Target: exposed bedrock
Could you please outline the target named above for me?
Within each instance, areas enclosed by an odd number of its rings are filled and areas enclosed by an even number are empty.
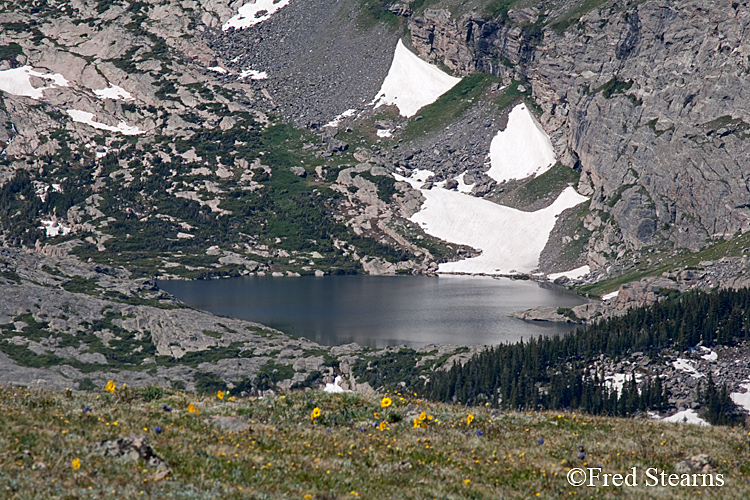
[[[697,0],[676,3],[660,0],[643,2],[613,1],[591,11],[562,33],[545,26],[540,36],[521,24],[526,14],[511,12],[507,21],[483,19],[475,13],[454,20],[446,11],[429,11],[411,21],[412,44],[424,58],[439,60],[458,74],[486,71],[506,77],[521,73],[529,82],[535,99],[544,112],[539,119],[550,136],[560,161],[582,172],[579,191],[591,197],[590,208],[600,212],[601,223],[589,244],[589,263],[601,267],[614,256],[655,246],[665,250],[672,246],[697,250],[714,239],[727,237],[750,229],[750,79],[750,6],[741,2],[709,2]]]

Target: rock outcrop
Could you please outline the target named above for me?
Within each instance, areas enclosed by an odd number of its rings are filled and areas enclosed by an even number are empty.
[[[581,171],[579,191],[591,196],[590,209],[602,216],[588,247],[589,265],[604,268],[617,259],[636,259],[647,249],[685,248],[693,251],[750,229],[750,193],[747,180],[750,127],[749,87],[744,76],[750,68],[750,7],[743,3],[716,3],[697,0],[678,3],[663,1],[634,2],[617,0],[605,3],[563,26],[556,19],[568,19],[565,12],[510,11],[507,18],[489,19],[472,12],[454,20],[447,11],[428,10],[410,21],[412,44],[425,59],[436,59],[463,76],[481,70],[503,77],[522,77],[530,83],[534,99],[541,108],[541,122],[552,138],[558,157],[563,163]]]

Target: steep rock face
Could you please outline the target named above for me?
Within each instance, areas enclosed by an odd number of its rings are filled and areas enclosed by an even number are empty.
[[[480,20],[475,14],[453,21],[446,13],[429,11],[411,22],[413,45],[424,58],[436,58],[461,75],[480,70],[508,77],[511,68],[491,61],[508,61],[530,81],[534,97],[543,110],[541,122],[551,137],[561,162],[582,171],[579,191],[592,196],[590,207],[599,222],[589,247],[589,262],[601,267],[613,258],[654,246],[664,249],[679,247],[697,250],[711,240],[750,230],[749,191],[750,117],[747,77],[750,67],[750,9],[746,3],[718,3],[696,0],[678,3],[663,1],[631,2],[609,2],[587,14],[561,34],[548,27],[542,29],[543,37],[534,36],[530,27],[520,28],[512,22]]]

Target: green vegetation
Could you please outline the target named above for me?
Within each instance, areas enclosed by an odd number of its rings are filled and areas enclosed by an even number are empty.
[[[397,27],[401,21],[398,16],[389,11],[388,7],[392,3],[386,0],[363,0],[358,4],[359,12],[357,16],[357,23],[360,29],[365,30],[371,29],[378,24],[384,24],[392,28]]]
[[[273,361],[268,361],[259,371],[256,377],[255,385],[256,389],[264,391],[270,389],[275,388],[277,383],[283,380],[287,380],[293,377],[295,372],[292,366],[283,364],[276,363]]]
[[[14,57],[18,55],[24,55],[23,51],[20,45],[14,42],[12,42],[6,45],[0,45],[0,60],[6,60]]]
[[[563,413],[497,413],[481,408],[469,410],[457,405],[431,403],[402,394],[388,394],[394,403],[383,409],[380,396],[299,391],[262,399],[240,398],[231,403],[217,398],[215,392],[205,397],[163,388],[162,394],[120,388],[118,381],[115,392],[57,393],[13,387],[0,388],[0,442],[4,451],[0,467],[0,480],[9,499],[20,500],[89,497],[105,499],[172,498],[176,499],[219,498],[229,500],[249,499],[440,498],[448,500],[485,499],[571,498],[636,499],[648,494],[648,487],[579,489],[571,486],[565,477],[572,468],[601,465],[604,471],[645,470],[651,466],[670,474],[679,460],[709,452],[717,474],[723,474],[725,487],[701,488],[701,492],[730,500],[746,499],[750,492],[747,437],[744,430],[657,423]],[[146,436],[149,451],[165,462],[167,469],[159,470],[113,442],[131,435]],[[695,498],[695,487],[658,488],[663,499]],[[107,441],[113,445],[111,454],[99,453],[94,445]],[[228,423],[249,428],[234,432],[221,426]],[[585,458],[577,458],[579,445],[585,446]],[[422,411],[425,418],[414,426]]]
[[[479,101],[491,83],[496,83],[501,81],[492,75],[481,73],[471,75],[464,78],[450,90],[438,98],[435,102],[421,110],[419,114],[422,118],[418,120],[413,119],[404,127],[403,137],[405,141],[417,138],[434,131],[443,129],[459,118],[462,114]]]
[[[617,289],[620,285],[646,277],[660,275],[666,271],[689,268],[696,269],[700,268],[700,262],[717,260],[726,257],[735,257],[743,255],[745,249],[750,248],[750,233],[740,234],[729,240],[721,240],[717,243],[709,245],[704,249],[697,252],[689,252],[685,251],[673,256],[666,257],[656,263],[642,263],[635,269],[623,275],[589,285],[580,286],[576,288],[577,293],[599,296]]]
[[[474,405],[484,403],[497,407],[515,410],[533,409],[552,410],[568,408],[594,414],[626,416],[649,410],[664,410],[669,398],[659,376],[639,370],[644,379],[640,384],[635,381],[635,367],[630,380],[619,393],[605,381],[604,374],[592,369],[593,363],[603,355],[614,361],[638,351],[656,358],[667,348],[682,351],[694,346],[732,345],[750,340],[750,317],[744,313],[750,306],[750,288],[736,291],[728,290],[711,293],[697,291],[674,296],[649,307],[633,309],[623,316],[606,319],[560,337],[542,337],[523,342],[495,346],[477,355],[464,364],[457,364],[449,371],[434,374],[422,393],[430,398],[443,401],[455,400]],[[704,416],[713,424],[741,424],[745,420],[727,396],[727,388],[716,389],[710,379],[702,397],[711,403]],[[566,315],[572,311],[561,309],[557,312]]]
[[[558,162],[548,170],[513,189],[507,191],[493,198],[494,201],[523,210],[534,210],[538,209],[537,205],[542,202],[546,205],[551,204],[564,189],[571,185],[576,186],[581,175],[574,170]]]
[[[519,85],[529,85],[525,80],[513,80],[510,85],[506,88],[500,96],[495,99],[494,104],[501,110],[510,107],[518,102],[527,98],[528,94],[519,90]],[[527,90],[530,87],[526,86]]]
[[[633,80],[624,81],[615,76],[603,85],[593,90],[591,94],[595,94],[601,92],[604,98],[608,99],[615,95],[623,93],[631,88],[633,84]]]
[[[371,182],[377,186],[378,196],[381,200],[387,203],[391,202],[393,196],[396,192],[395,185],[395,179],[389,175],[383,175],[375,176],[368,172],[363,172],[356,175],[358,175]]]
[[[701,125],[706,131],[706,136],[712,136],[716,133],[720,138],[730,134],[734,134],[741,139],[745,139],[750,138],[750,124],[746,123],[741,118],[733,119],[730,115],[725,115]]]
[[[98,285],[96,278],[86,278],[76,275],[69,280],[62,284],[62,288],[73,293],[82,293],[97,296],[101,295],[102,290]]]

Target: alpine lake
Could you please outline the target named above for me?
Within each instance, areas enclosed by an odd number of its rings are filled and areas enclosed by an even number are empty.
[[[378,348],[401,345],[417,348],[427,344],[492,345],[543,335],[555,335],[574,330],[575,325],[563,323],[534,322],[508,317],[508,313],[537,306],[571,307],[584,303],[585,299],[558,286],[527,280],[486,277],[445,275],[438,277],[414,276],[358,276],[295,277],[254,276],[200,281],[159,281],[159,286],[190,306],[217,314],[261,323],[296,337],[304,337],[325,345],[339,345],[354,342],[364,346]]]

